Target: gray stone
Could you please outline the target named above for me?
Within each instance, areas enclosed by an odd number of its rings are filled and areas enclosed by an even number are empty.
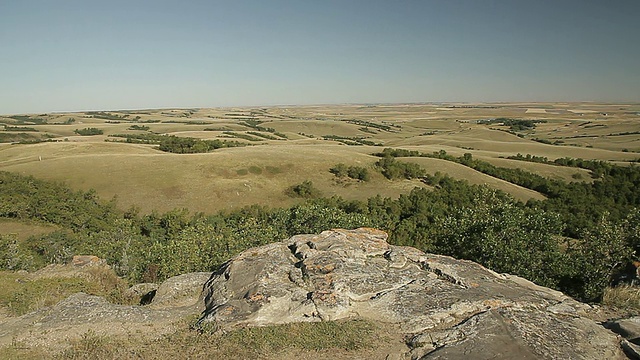
[[[371,229],[343,230],[337,229],[314,235],[298,235],[284,241],[245,251],[224,265],[207,280],[204,291],[205,310],[199,322],[213,322],[222,329],[238,326],[258,326],[296,322],[309,322],[359,317],[381,322],[397,324],[408,340],[409,350],[399,356],[416,359],[459,358],[471,359],[508,358],[538,359],[542,358],[615,359],[624,357],[617,336],[585,316],[592,308],[557,291],[542,287],[517,276],[498,274],[472,262],[424,253],[413,248],[388,245],[385,232]]]
[[[629,358],[634,359],[640,359],[640,317],[632,317],[630,318],[613,320],[609,321],[604,324],[607,328],[623,337],[621,344],[622,348]]]
[[[157,291],[158,287],[158,284],[152,283],[141,283],[132,286],[124,292],[125,297],[135,299],[135,298],[139,299],[153,291]]]
[[[394,359],[625,359],[622,349],[630,356],[638,355],[637,339],[640,334],[640,317],[606,323],[608,327],[627,337],[620,345],[620,336],[588,318],[596,310],[557,291],[542,287],[517,276],[496,273],[470,261],[457,260],[450,257],[423,253],[413,248],[388,245],[386,233],[372,229],[341,230],[337,229],[314,235],[297,235],[287,240],[247,250],[226,263],[214,273],[193,273],[173,277],[158,286],[152,302],[147,306],[129,306],[112,304],[100,297],[78,293],[52,306],[18,317],[0,318],[0,345],[22,343],[54,349],[89,332],[102,335],[140,334],[154,338],[173,332],[176,323],[201,313],[200,323],[215,322],[213,328],[223,331],[240,326],[259,326],[297,322],[314,322],[352,318],[363,318],[385,324],[397,334],[396,341],[405,338],[406,348],[401,341],[384,350],[381,358]],[[51,266],[33,275],[38,277],[75,276],[86,267]],[[139,294],[154,285],[141,285],[129,290]]]
[[[203,285],[211,276],[211,272],[196,272],[175,276],[166,280],[158,287],[155,295],[151,303],[152,307],[170,307],[195,306],[202,309],[201,295],[203,289]]]
[[[640,317],[630,317],[632,318],[621,319],[608,321],[605,326],[613,331],[629,340],[640,339]]]
[[[204,308],[201,296],[203,285],[212,273],[194,273],[182,275],[168,279],[159,286],[153,306],[143,306],[121,305],[110,303],[102,297],[77,293],[50,307],[46,307],[22,316],[0,319],[0,346],[16,342],[24,342],[32,346],[45,346],[53,349],[64,344],[68,339],[77,338],[89,332],[99,335],[107,335],[140,334],[137,336],[155,338],[174,331],[174,324],[192,316],[197,316]],[[57,274],[68,277],[68,271],[61,267],[52,267],[53,273],[45,276]],[[152,288],[154,284],[141,284],[130,292],[142,291],[146,288]]]

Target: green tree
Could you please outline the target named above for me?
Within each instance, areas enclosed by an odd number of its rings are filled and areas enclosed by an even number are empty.
[[[288,188],[285,192],[288,196],[304,198],[309,199],[314,198],[318,198],[322,196],[321,191],[314,187],[312,181],[306,180],[301,183],[294,185]]]
[[[327,205],[309,203],[293,207],[290,211],[288,229],[290,234],[302,234],[317,233],[334,228],[339,228],[352,229],[360,227],[370,227],[375,224],[369,217],[363,214],[353,213],[348,213],[341,209],[325,206]]]
[[[348,171],[348,167],[344,164],[342,163],[338,163],[340,164],[337,164],[331,168],[330,167],[330,172],[336,176],[337,177],[342,178],[346,176],[347,176]]]
[[[427,173],[418,164],[401,162],[396,160],[391,156],[385,156],[374,164],[379,168],[381,173],[388,179],[392,180],[397,179],[410,179],[423,177]]]
[[[115,220],[110,228],[105,230],[90,234],[78,245],[78,252],[95,255],[106,260],[118,275],[123,276],[134,277],[142,272],[139,269],[141,258],[140,253],[147,247],[143,238],[140,234],[140,229],[132,219],[120,218]]]
[[[78,129],[74,130],[74,133],[83,136],[102,135],[104,133],[103,130],[96,128],[85,128],[83,129]]]
[[[565,257],[561,250],[559,239],[563,229],[563,223],[558,215],[535,209],[528,209],[512,200],[506,199],[494,191],[486,188],[476,194],[475,200],[472,205],[455,209],[452,214],[441,219],[441,226],[432,230],[436,246],[436,251],[459,258],[473,260],[496,271],[519,275],[545,286],[556,287],[564,273]]]
[[[633,251],[628,245],[625,236],[625,230],[623,224],[611,222],[608,214],[604,214],[596,226],[586,232],[582,238],[571,243],[567,252],[571,259],[571,264],[572,275],[566,285],[571,294],[585,301],[599,301],[606,287],[612,283],[614,277],[633,256]]]
[[[367,169],[363,167],[352,166],[347,169],[347,176],[353,179],[359,180],[361,181],[365,181],[365,182],[370,180],[370,176],[368,171]]]

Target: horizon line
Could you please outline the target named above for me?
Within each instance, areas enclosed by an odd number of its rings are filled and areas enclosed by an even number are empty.
[[[395,106],[426,105],[449,104],[454,105],[458,104],[479,105],[489,105],[498,104],[503,105],[514,104],[591,104],[614,105],[623,105],[627,106],[640,105],[640,102],[631,102],[623,101],[619,102],[611,101],[581,100],[576,101],[475,101],[435,101],[413,102],[371,102],[321,103],[299,104],[265,104],[243,105],[215,106],[198,106],[154,107],[126,108],[109,109],[107,108],[72,110],[57,110],[41,112],[25,112],[0,114],[0,116],[11,115],[31,115],[78,113],[105,111],[115,112],[134,111],[182,110],[205,109],[253,108],[259,108],[263,107],[270,108],[297,107],[347,106]]]

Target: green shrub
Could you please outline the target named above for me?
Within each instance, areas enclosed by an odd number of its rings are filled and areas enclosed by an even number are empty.
[[[369,181],[370,177],[369,173],[367,169],[363,167],[353,166],[347,166],[342,163],[340,163],[331,168],[330,167],[330,172],[336,176],[336,177],[341,178],[348,177],[356,180],[365,181]]]
[[[337,164],[331,168],[330,167],[330,172],[336,176],[337,177],[341,178],[347,176],[348,168],[345,164],[341,163]]]
[[[288,220],[287,227],[289,234],[304,234],[317,233],[334,228],[339,228],[352,229],[362,227],[372,227],[375,225],[373,220],[368,215],[357,213],[350,213],[344,210],[319,203],[309,203],[293,207],[288,214]]]
[[[38,130],[32,127],[27,127],[13,126],[5,125],[4,128],[5,131],[9,131],[26,132],[38,132]]]
[[[621,271],[625,264],[630,262],[633,252],[628,239],[629,233],[626,233],[624,225],[610,222],[608,214],[604,214],[596,226],[585,232],[582,238],[570,243],[567,252],[572,260],[571,275],[563,285],[568,288],[565,291],[578,298],[591,302],[601,300],[605,289],[612,283],[615,275]]]
[[[347,176],[353,179],[359,180],[362,181],[369,181],[370,177],[369,173],[367,169],[363,167],[352,166],[348,168],[347,172]]]
[[[477,262],[496,271],[520,275],[541,285],[558,288],[560,279],[565,275],[566,256],[561,250],[561,245],[558,240],[563,229],[563,223],[558,215],[535,209],[528,209],[512,200],[501,196],[493,190],[485,189],[477,193],[472,204],[458,208],[451,214],[439,220],[440,226],[432,230],[437,252]]]
[[[29,251],[35,258],[35,262],[36,266],[42,266],[53,263],[63,264],[69,262],[76,252],[81,241],[76,234],[68,230],[64,229],[40,235],[30,237],[24,242]]]
[[[285,194],[291,197],[297,197],[309,199],[314,198],[318,198],[322,196],[322,193],[318,189],[314,187],[312,182],[306,179],[303,183],[291,186],[285,190]]]
[[[7,270],[29,270],[33,268],[34,262],[33,256],[19,244],[16,236],[12,234],[8,235],[4,235],[0,234],[0,269]]]
[[[159,136],[159,150],[174,153],[184,154],[191,153],[205,153],[219,148],[232,147],[246,146],[245,144],[234,141],[222,141],[217,139],[213,140],[203,140],[192,138],[188,138],[172,136]],[[159,135],[153,135],[157,137]]]
[[[401,162],[390,156],[386,156],[376,162],[376,166],[380,169],[380,171],[386,178],[391,180],[398,179],[411,179],[424,177],[426,173],[424,169],[419,166],[418,164]]]
[[[129,127],[128,130],[136,130],[147,131],[151,128],[149,126],[143,125],[138,125],[134,124]]]
[[[78,129],[74,130],[74,134],[75,133],[82,136],[86,136],[101,135],[104,133],[103,130],[96,128],[85,128],[83,129]]]

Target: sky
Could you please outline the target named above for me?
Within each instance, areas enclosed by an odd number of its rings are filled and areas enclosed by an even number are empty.
[[[640,102],[640,1],[636,0],[275,0],[107,0],[0,0],[0,114],[95,110],[363,103],[574,101]]]

